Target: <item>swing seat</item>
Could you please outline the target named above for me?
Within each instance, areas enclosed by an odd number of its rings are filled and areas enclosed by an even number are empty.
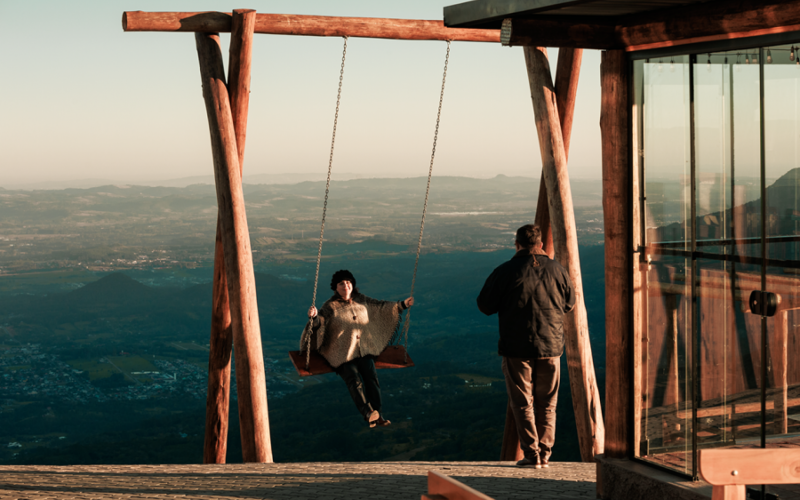
[[[289,356],[298,374],[304,377],[334,372],[334,368],[329,364],[325,358],[315,351],[311,352],[308,369],[306,369],[306,353],[302,351],[289,351]],[[415,366],[413,361],[407,354],[405,347],[401,345],[392,345],[386,347],[380,355],[375,358],[375,365],[377,369],[394,369],[411,367]]]

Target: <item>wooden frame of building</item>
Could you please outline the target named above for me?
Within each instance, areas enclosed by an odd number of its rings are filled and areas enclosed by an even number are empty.
[[[652,295],[672,297],[672,347],[666,347],[670,378],[666,388],[672,400],[678,401],[678,315],[692,325],[685,334],[687,369],[686,399],[692,408],[682,412],[691,440],[687,475],[697,479],[698,428],[717,414],[728,412],[731,432],[736,434],[736,413],[760,411],[760,446],[766,446],[767,410],[775,412],[776,435],[787,434],[787,406],[797,403],[786,395],[794,381],[788,379],[789,339],[787,313],[780,313],[767,327],[768,313],[757,311],[750,323],[762,325],[754,349],[760,352],[760,376],[760,402],[726,408],[698,408],[702,391],[713,387],[713,366],[701,368],[701,353],[698,323],[711,314],[708,305],[698,305],[698,299],[723,301],[726,292],[730,303],[753,315],[753,304],[747,305],[747,294],[777,294],[790,311],[800,290],[796,279],[766,274],[767,265],[791,268],[799,264],[797,255],[776,259],[766,252],[767,240],[777,246],[780,241],[767,235],[767,216],[764,132],[764,66],[774,60],[769,50],[750,48],[785,44],[793,65],[799,56],[794,45],[800,41],[800,0],[724,1],[669,0],[662,2],[595,0],[476,0],[444,8],[445,26],[500,29],[503,45],[603,49],[601,68],[601,121],[605,236],[606,344],[605,456],[598,464],[598,495],[603,498],[678,496],[676,491],[648,492],[612,479],[613,459],[635,459],[648,453],[642,444],[650,442],[643,434],[643,398],[650,385],[646,363],[651,333],[649,322],[654,310]],[[645,234],[653,229],[644,219],[646,198],[640,81],[634,82],[634,62],[665,58],[672,64],[677,55],[684,54],[690,76],[701,57],[711,71],[712,52],[719,53],[718,65],[726,51],[745,51],[745,63],[755,63],[761,70],[761,116],[761,209],[761,258],[751,258],[745,250],[723,259],[761,267],[761,277],[731,274],[732,278],[698,269],[696,260],[714,257],[698,248],[697,178],[696,169],[694,76],[689,79],[691,186],[685,185],[691,200],[691,228],[685,221],[688,250],[682,252],[649,246]],[[653,252],[678,252],[691,262],[691,285],[669,287],[663,283],[648,283]],[[730,161],[733,169],[733,92],[730,76]],[[735,214],[744,207],[732,193],[728,213]],[[685,301],[691,312],[677,312],[677,300]],[[722,234],[734,234],[738,219]],[[740,235],[727,245],[743,245]],[[733,76],[733,63],[723,59]],[[731,278],[736,289],[730,293]],[[793,241],[794,236],[779,236]]]

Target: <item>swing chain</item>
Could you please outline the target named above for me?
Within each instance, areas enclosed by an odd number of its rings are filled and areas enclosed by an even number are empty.
[[[410,296],[413,297],[421,249],[430,188],[436,150],[445,87],[449,58],[451,41],[447,39],[447,45],[446,56],[444,64],[443,75],[437,114],[434,136],[425,196],[421,222],[417,249],[414,270],[412,280]],[[405,351],[405,360],[407,361],[408,334],[410,323],[411,310],[408,309],[405,320],[403,330],[404,345]]]
[[[346,55],[347,43],[348,37],[344,36],[342,59],[341,64],[336,105],[333,127],[325,192],[320,232],[313,293],[311,306],[315,306],[318,287],[319,275],[327,208],[332,170],[332,165],[334,153],[334,149],[339,112]],[[310,317],[306,329],[308,330],[306,352],[306,369],[309,369],[311,346],[311,332],[313,321]]]

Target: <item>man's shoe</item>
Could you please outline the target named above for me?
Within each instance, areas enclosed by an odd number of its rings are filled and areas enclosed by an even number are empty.
[[[541,468],[548,468],[549,466],[549,461],[546,459],[540,457],[539,460]]]
[[[540,469],[542,467],[539,457],[532,458],[526,457],[517,462],[516,465],[517,467],[532,468]]]
[[[384,419],[382,416],[377,420],[376,425],[380,427],[385,427],[390,425],[392,421]]]
[[[380,418],[380,412],[374,410],[365,416],[369,424],[369,427],[372,428],[376,426],[377,425]]]

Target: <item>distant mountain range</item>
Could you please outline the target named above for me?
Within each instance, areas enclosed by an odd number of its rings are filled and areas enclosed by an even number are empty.
[[[129,179],[125,180],[102,178],[90,178],[67,180],[47,180],[32,182],[3,182],[0,190],[49,190],[72,189],[88,189],[105,186],[133,185],[138,186],[183,188],[192,185],[214,185],[214,175],[200,175],[169,179]],[[312,173],[250,174],[245,173],[244,183],[249,185],[296,184],[304,182],[311,182],[326,181],[326,172]],[[337,173],[332,177],[336,181],[346,181],[358,179],[383,179],[391,176],[377,177],[371,174],[367,175],[349,172]],[[506,176],[501,174],[496,177],[506,177],[510,179],[524,179],[538,182],[538,177]],[[577,181],[588,181],[583,178]],[[597,183],[597,179],[590,182]]]

